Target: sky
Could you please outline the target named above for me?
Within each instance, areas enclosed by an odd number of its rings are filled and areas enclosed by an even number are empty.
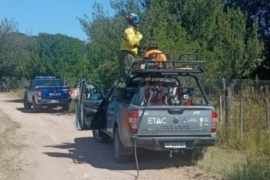
[[[19,32],[24,33],[28,35],[38,35],[38,33],[42,33],[55,34],[60,33],[67,36],[82,39],[80,40],[86,41],[87,37],[85,33],[82,29],[77,17],[83,18],[85,16],[92,17],[93,7],[95,0],[6,0],[0,0],[0,22],[5,18],[9,20],[13,20],[18,23]],[[110,6],[110,0],[96,0],[100,4],[104,7],[104,10],[110,14],[114,13]]]

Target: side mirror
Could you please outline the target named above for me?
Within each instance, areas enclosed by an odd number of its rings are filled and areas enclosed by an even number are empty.
[[[76,98],[75,97],[74,102],[78,103],[80,101],[78,100],[80,99]]]

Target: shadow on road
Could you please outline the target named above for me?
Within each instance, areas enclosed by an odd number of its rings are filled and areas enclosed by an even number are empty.
[[[93,167],[112,170],[136,170],[135,160],[133,159],[128,163],[118,163],[114,161],[113,156],[113,151],[112,144],[102,144],[96,143],[92,137],[84,137],[80,138],[76,138],[74,143],[65,143],[58,145],[46,146],[49,147],[64,149],[66,149],[69,151],[66,153],[52,152],[48,152],[44,153],[51,157],[60,158],[68,158],[72,159],[75,164],[87,163],[93,166]],[[140,170],[153,169],[162,169],[172,167],[176,167],[189,166],[193,165],[191,161],[189,161],[185,154],[179,153],[174,153],[172,158],[169,157],[169,152],[160,152],[156,151],[144,150],[140,149],[138,152],[138,158],[139,166]]]
[[[50,108],[42,108],[37,112],[33,112],[33,110],[31,109],[27,109],[23,107],[23,99],[14,99],[10,100],[5,100],[5,102],[12,103],[21,103],[22,105],[22,107],[15,108],[19,111],[25,113],[48,113],[57,115],[61,116],[59,115],[74,114],[63,110],[62,108],[52,108],[54,109]]]
[[[10,100],[5,100],[5,102],[16,103],[23,103],[23,99],[14,99]]]
[[[33,112],[33,110],[31,109],[26,109],[22,107],[18,108],[15,108],[19,111],[24,113],[28,113],[37,114],[44,113],[49,114],[47,113],[51,114],[58,115],[56,116],[71,114],[66,111],[64,111],[61,109],[57,109],[43,108],[41,109],[37,112]]]

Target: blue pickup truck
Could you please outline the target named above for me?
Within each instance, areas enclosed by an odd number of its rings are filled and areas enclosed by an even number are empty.
[[[34,112],[38,112],[41,108],[46,107],[50,108],[61,107],[65,110],[69,110],[69,105],[71,101],[71,90],[69,86],[64,86],[64,85],[61,79],[57,78],[54,76],[37,76],[36,78],[32,80],[29,86],[25,87],[24,100],[23,99],[24,108],[28,109],[32,108]]]

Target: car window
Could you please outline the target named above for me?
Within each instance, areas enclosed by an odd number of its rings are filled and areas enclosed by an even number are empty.
[[[85,85],[83,87],[82,94],[83,92],[82,96],[83,94],[83,100],[88,100],[97,101],[102,99],[102,94],[98,88],[98,87],[90,83],[85,83]]]
[[[40,80],[36,81],[36,86],[62,86],[63,85],[61,81],[62,80],[47,79],[43,79],[45,80]]]

